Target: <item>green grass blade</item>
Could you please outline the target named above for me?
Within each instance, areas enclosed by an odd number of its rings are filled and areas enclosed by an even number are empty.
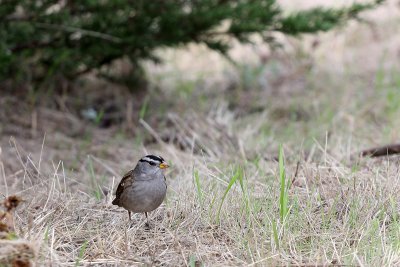
[[[275,220],[272,221],[272,225],[273,235],[274,241],[277,247],[278,250],[280,245],[279,242],[279,236],[278,231],[277,224]]]
[[[75,267],[80,265],[81,260],[82,260],[88,244],[88,243],[87,239],[83,244],[81,248],[80,249],[78,257],[76,260],[75,265]]]
[[[194,174],[194,179],[196,187],[198,197],[200,204],[201,208],[203,205],[203,193],[201,187],[200,180],[198,172],[198,170],[195,170],[193,176]]]
[[[89,170],[91,182],[92,190],[93,194],[97,200],[101,200],[102,196],[101,195],[100,187],[96,178],[94,170],[92,161],[90,157],[88,158],[89,166]]]
[[[220,220],[220,212],[225,199],[228,193],[233,185],[239,177],[240,176],[240,172],[241,171],[237,170],[230,180],[228,185],[221,200],[221,202],[218,209],[217,214],[217,220],[218,224]]]
[[[244,174],[243,169],[242,167],[238,167],[237,172],[239,172],[239,176],[238,178],[239,182],[243,195],[245,203],[245,207],[247,215],[251,214],[250,213],[250,209],[248,193],[247,188],[244,183]]]
[[[44,240],[46,243],[49,239],[49,228],[50,227],[46,226],[44,236]]]
[[[147,96],[144,100],[139,113],[139,119],[144,119],[146,113],[148,108],[148,100],[149,100]]]
[[[95,118],[95,124],[99,126],[103,118],[105,113],[104,109],[101,109],[98,113]]]
[[[280,187],[280,218],[282,223],[288,212],[288,189],[286,185],[286,177],[284,161],[284,156],[283,149],[282,145],[280,145],[279,154],[279,167]]]

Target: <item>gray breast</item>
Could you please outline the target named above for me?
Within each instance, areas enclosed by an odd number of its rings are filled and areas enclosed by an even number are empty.
[[[155,209],[160,206],[164,199],[166,194],[167,187],[163,176],[158,176],[157,174],[156,178],[149,180],[136,180],[131,187],[127,188],[121,196],[121,203],[123,207],[133,212],[149,212]]]

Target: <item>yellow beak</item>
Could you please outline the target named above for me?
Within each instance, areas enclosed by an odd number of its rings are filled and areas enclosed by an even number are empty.
[[[169,167],[170,166],[166,163],[164,162],[160,164],[159,167],[159,168],[164,169]]]

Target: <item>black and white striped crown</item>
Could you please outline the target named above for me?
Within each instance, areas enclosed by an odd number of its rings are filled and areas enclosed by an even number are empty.
[[[150,164],[151,165],[158,165],[164,162],[164,159],[160,156],[150,155],[148,155],[144,157],[139,160],[139,162],[146,162]]]

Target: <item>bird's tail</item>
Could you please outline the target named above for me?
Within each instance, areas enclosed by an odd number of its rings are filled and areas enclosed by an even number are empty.
[[[117,199],[116,197],[112,202],[113,206],[114,205],[120,206],[119,201],[118,197]]]

